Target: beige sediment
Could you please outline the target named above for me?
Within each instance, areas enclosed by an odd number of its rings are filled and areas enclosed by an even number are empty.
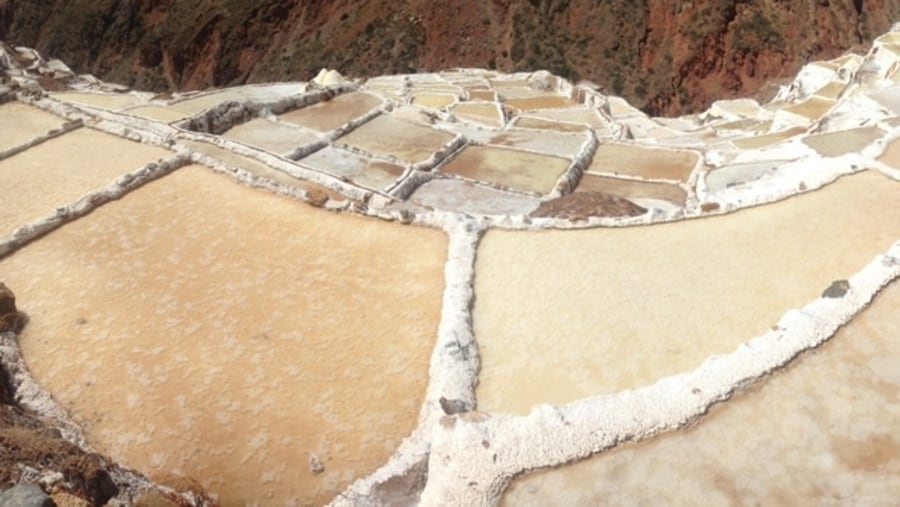
[[[96,447],[124,463],[146,471],[175,470],[201,480],[227,504],[262,499],[322,503],[387,459],[405,435],[412,431],[425,394],[422,383],[438,324],[446,242],[441,231],[400,226],[363,218],[331,214],[238,185],[201,167],[186,167],[146,186],[4,259],[2,266],[33,318],[22,338],[23,352],[38,380],[68,408]],[[311,452],[326,465],[321,475],[311,474],[306,463]],[[141,406],[166,407],[152,412],[134,409]],[[60,367],[74,359],[81,368]],[[367,262],[373,255],[389,264]]]
[[[237,180],[248,185],[282,195],[292,197],[312,204],[330,209],[350,209],[354,205],[353,200],[338,192],[310,181],[299,179],[285,172],[277,170],[255,159],[239,155],[213,144],[195,141],[182,141],[181,144],[192,152],[191,159],[215,170],[229,174]]]
[[[382,115],[375,118],[336,141],[342,146],[351,146],[363,151],[389,157],[393,157],[411,164],[425,161],[433,157],[435,153],[453,142],[454,136],[448,133],[408,121],[402,120],[389,115]]]
[[[38,414],[66,440],[88,453],[97,452],[86,439],[80,427],[71,417],[68,411],[56,402],[50,394],[34,379],[23,358],[17,335],[11,332],[0,333],[0,366],[10,377],[13,389],[16,394],[16,403],[26,409]],[[129,469],[118,464],[110,471],[110,476],[119,489],[119,494],[113,499],[125,505],[130,505],[142,494],[152,491],[165,493],[169,497],[179,498],[188,505],[200,507],[210,505],[207,501],[190,492],[177,492],[166,486],[155,483],[138,471]]]
[[[571,162],[563,158],[501,147],[469,145],[445,165],[439,167],[442,172],[477,180],[486,181],[511,188],[520,192],[540,194],[548,194],[556,188],[557,183],[570,167]]]
[[[294,162],[262,150],[231,141],[222,137],[190,132],[183,132],[178,134],[176,139],[195,142],[209,143],[239,155],[256,161],[275,170],[283,172],[291,177],[312,182],[344,195],[352,199],[363,202],[369,199],[371,192],[346,182],[342,179],[334,176]]]
[[[87,106],[101,108],[109,110],[120,110],[137,104],[141,102],[141,98],[132,94],[106,94],[94,93],[72,92],[50,93],[50,95],[53,99],[79,106]]]
[[[584,173],[575,192],[584,191],[599,191],[614,194],[628,199],[645,198],[666,200],[676,205],[683,206],[687,198],[687,194],[684,189],[676,185],[667,183],[651,182],[605,176],[593,173]]]
[[[185,113],[177,111],[169,107],[153,104],[148,105],[141,105],[124,110],[122,113],[140,117],[145,119],[159,121],[167,123],[184,120],[188,115]]]
[[[65,134],[83,126],[83,122],[79,120],[63,123],[59,128],[53,129],[41,135],[39,135],[21,144],[5,150],[0,151],[0,161],[30,149],[44,142],[55,138]]]

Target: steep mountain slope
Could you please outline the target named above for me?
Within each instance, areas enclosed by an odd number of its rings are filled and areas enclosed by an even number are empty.
[[[66,61],[77,70],[141,88],[182,90],[246,82],[309,78],[323,66],[334,67],[349,75],[362,76],[463,66],[494,67],[504,71],[546,69],[572,79],[586,79],[622,95],[653,114],[671,114],[700,109],[715,99],[754,92],[767,81],[795,74],[804,61],[833,57],[886,30],[900,11],[900,0],[693,0],[560,0],[436,2],[425,0],[355,2],[351,0],[301,1],[175,0],[55,0],[41,3],[16,0],[0,0],[0,39],[32,47]]]

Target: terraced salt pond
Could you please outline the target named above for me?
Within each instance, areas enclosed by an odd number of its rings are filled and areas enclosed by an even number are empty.
[[[502,113],[498,105],[490,103],[460,103],[453,108],[453,113],[462,118],[491,126],[498,127],[502,125],[503,119]]]
[[[808,136],[804,138],[803,142],[814,149],[823,156],[830,157],[840,156],[848,153],[859,152],[884,135],[883,131],[876,127],[865,127],[863,128]]]
[[[257,118],[233,127],[223,134],[224,137],[234,140],[281,155],[288,155],[300,146],[314,142],[319,138],[317,134],[289,125],[278,123],[262,118]]]
[[[30,245],[0,263],[6,284],[14,285],[32,321],[20,341],[35,377],[66,406],[98,449],[149,474],[166,471],[192,476],[220,495],[224,505],[242,505],[246,502],[320,504],[329,500],[353,480],[375,470],[416,425],[440,310],[447,237],[438,230],[405,227],[362,218],[336,215],[239,185],[227,177],[193,165],[153,182]],[[324,464],[324,473],[313,474],[307,461],[312,453]]]
[[[504,103],[509,106],[522,110],[550,109],[567,107],[575,104],[570,97],[552,94],[527,96],[534,92],[532,92],[526,88],[525,96],[518,96],[518,93],[510,93],[511,89],[506,89],[500,92],[502,96],[506,97]]]
[[[589,170],[593,172],[640,177],[650,179],[687,180],[700,158],[694,153],[686,151],[663,150],[623,144],[605,144],[598,147],[593,157]]]
[[[391,185],[403,175],[404,168],[398,165],[379,161],[371,161],[354,153],[328,147],[302,159],[303,164],[324,172],[348,179],[359,185],[377,190],[381,190]]]
[[[569,164],[567,160],[561,158],[520,151],[490,147],[469,146],[442,168],[443,172],[499,184],[518,190],[529,192],[548,193],[553,190],[556,183]]]
[[[877,296],[871,307],[819,349],[803,355],[796,364],[714,408],[690,429],[627,445],[603,455],[555,470],[527,475],[514,481],[500,505],[508,506],[567,505],[573,506],[674,504],[685,505],[846,505],[894,505],[900,486],[900,442],[894,429],[900,425],[900,346],[897,310],[900,306],[900,284],[894,283]]]
[[[843,178],[820,190],[784,201],[723,216],[647,227],[577,231],[513,232],[489,231],[482,241],[476,262],[474,328],[483,362],[477,393],[480,411],[526,413],[537,403],[562,403],[589,396],[645,386],[662,377],[694,369],[710,355],[731,352],[741,343],[765,332],[787,310],[813,301],[834,280],[848,277],[900,237],[900,221],[893,220],[900,205],[898,185],[879,174],[869,172]]]
[[[119,177],[152,162],[171,156],[172,152],[162,148],[135,142],[87,128],[81,128],[45,142],[26,151],[0,161],[0,186],[5,189],[3,197],[4,205],[0,207],[0,236],[5,236],[18,227],[54,214],[57,208],[75,201],[91,191],[111,183]]]
[[[301,83],[276,83],[265,85],[249,85],[236,87],[208,93],[197,94],[176,102],[170,105],[171,109],[190,115],[194,115],[225,102],[234,101],[238,102],[245,101],[265,101],[269,102],[301,93],[305,90],[305,85]]]
[[[65,119],[20,102],[14,101],[0,104],[0,116],[4,121],[0,122],[0,152],[8,150],[25,144],[35,138],[47,135],[51,131],[62,128]]]
[[[152,120],[160,121],[168,123],[184,119],[189,115],[185,113],[166,107],[154,105],[143,105],[130,108],[124,111],[125,113]]]
[[[805,129],[801,127],[793,127],[781,131],[737,139],[732,141],[735,146],[741,149],[754,149],[763,148],[791,138],[803,133]]]
[[[648,182],[602,176],[592,173],[584,173],[575,192],[603,192],[630,199],[656,199],[670,202],[675,205],[679,206],[683,205],[686,199],[686,192],[678,186],[666,183]]]
[[[0,280],[14,291],[29,320],[22,334],[0,333],[0,365],[11,377],[21,406],[53,422],[68,440],[134,469],[116,474],[120,505],[129,505],[156,478],[173,474],[197,480],[223,505],[495,505],[512,480],[505,504],[888,504],[900,495],[894,434],[897,399],[896,280],[900,273],[900,123],[896,77],[900,58],[889,42],[863,55],[812,64],[765,105],[750,99],[720,100],[702,114],[653,119],[623,100],[542,72],[509,74],[473,69],[350,80],[326,69],[311,83],[249,85],[202,93],[159,95],[73,76],[49,85],[79,91],[40,93],[48,71],[41,64],[4,70],[2,78],[28,86],[0,88],[0,182],[5,206],[0,214]],[[209,507],[210,501],[182,496],[176,504]],[[17,62],[8,46],[0,42],[0,62]]]
[[[386,157],[394,157],[402,161],[413,163],[426,160],[454,138],[452,134],[423,126],[388,115],[381,115],[354,130],[347,135],[340,138],[338,142],[363,151]]]
[[[292,123],[324,132],[331,131],[363,116],[382,104],[382,100],[371,94],[360,92],[352,92],[337,97],[280,115],[279,119],[288,123]]]

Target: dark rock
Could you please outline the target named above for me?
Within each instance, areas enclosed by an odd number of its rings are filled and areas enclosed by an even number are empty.
[[[463,413],[468,411],[469,409],[463,401],[456,399],[448,399],[442,396],[439,400],[440,405],[445,414],[449,415],[453,415]]]
[[[618,196],[601,192],[578,192],[544,202],[529,215],[533,217],[554,217],[572,220],[584,220],[590,217],[613,217],[638,216],[646,213],[646,209],[635,204],[628,200]]]
[[[1,493],[0,494],[0,506],[7,507],[55,507],[55,502],[38,486],[34,484],[22,484],[13,487]]]
[[[846,280],[836,280],[822,293],[822,297],[827,298],[840,298],[844,296],[850,288],[850,283]]]
[[[16,331],[19,320],[19,315],[16,307],[14,294],[4,283],[0,282],[0,332]]]
[[[11,376],[1,364],[0,366],[0,405],[11,405],[15,403],[14,398],[15,391]]]
[[[108,471],[114,467],[106,458],[94,453],[88,453],[63,438],[57,430],[49,426],[37,416],[19,407],[8,405],[0,405],[0,487],[8,487],[20,481],[20,465],[25,465],[40,472],[60,472],[70,487],[70,492],[87,499],[95,505],[102,505],[119,492]]]
[[[324,472],[324,466],[321,462],[317,455],[311,453],[308,460],[310,471],[314,474],[320,474]]]

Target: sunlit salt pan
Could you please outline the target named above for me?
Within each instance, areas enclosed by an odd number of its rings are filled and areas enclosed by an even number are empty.
[[[816,299],[835,280],[848,277],[893,243],[900,234],[895,210],[900,209],[900,192],[882,174],[867,172],[843,178],[820,190],[769,205],[722,216],[646,227],[576,231],[518,232],[488,231],[478,251],[475,282],[474,328],[482,360],[478,397],[480,410],[525,413],[536,403],[562,403],[593,395],[652,384],[661,377],[690,370],[713,354],[731,352],[741,343],[763,333],[787,311]]]

